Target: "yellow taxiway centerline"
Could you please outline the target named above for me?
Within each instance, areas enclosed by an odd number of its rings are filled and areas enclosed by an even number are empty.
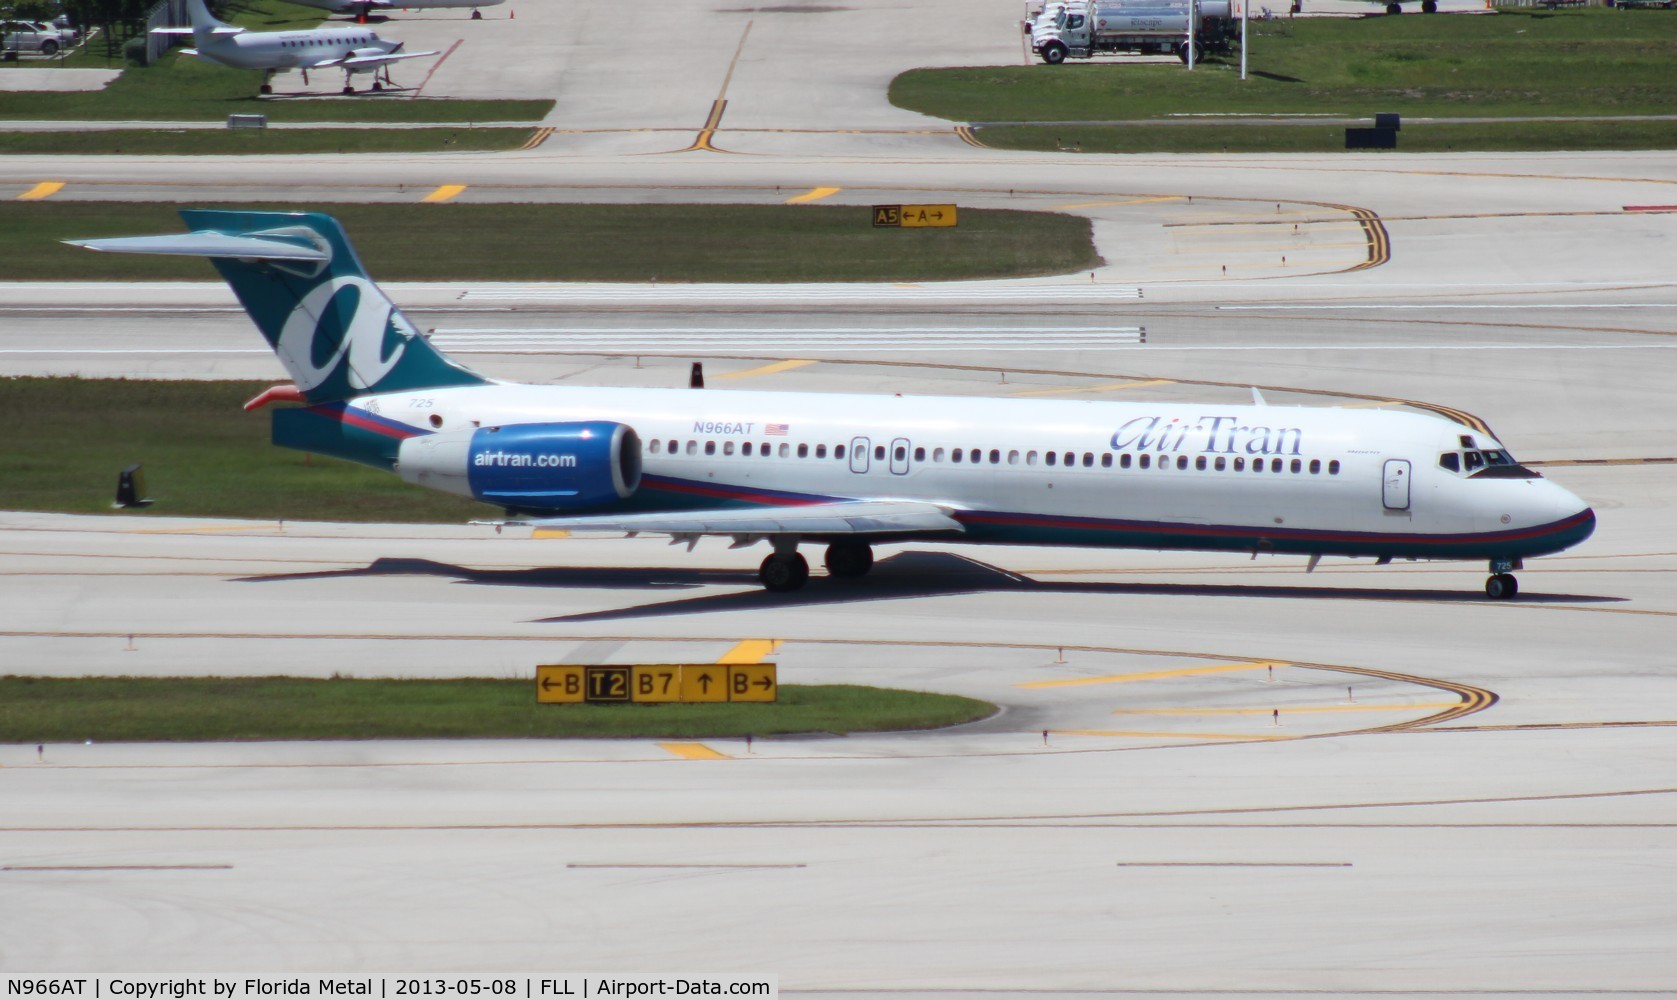
[[[1113,711],[1114,715],[1192,716],[1270,715],[1276,712],[1283,714],[1326,713],[1361,711],[1382,711],[1435,710],[1458,707],[1461,701],[1447,702],[1399,704],[1349,704],[1325,706],[1298,706],[1290,707],[1283,705],[1261,708],[1214,709],[1131,709]]]
[[[426,203],[444,203],[449,202],[467,189],[467,185],[459,184],[440,185],[421,200]]]
[[[1153,379],[1149,380],[1120,382],[1089,386],[1022,391],[1009,394],[1015,397],[1043,396],[1092,392],[1103,392],[1170,384],[1175,382],[1171,379]]]
[[[1295,738],[1289,735],[1272,734],[1192,733],[1144,731],[1072,730],[1051,730],[1051,735],[1111,737],[1156,738],[1222,740],[1269,741]]]
[[[745,378],[761,375],[768,375],[790,370],[817,363],[813,360],[783,360],[743,371],[720,374],[716,378],[729,379]]]
[[[747,639],[737,644],[716,661],[719,665],[737,665],[756,664],[780,648],[783,640]]]
[[[798,204],[814,202],[828,197],[841,191],[841,187],[816,187],[806,193],[787,199],[786,204]]]
[[[705,760],[734,759],[701,743],[677,742],[660,742],[656,744],[662,749],[680,758],[692,760]]]
[[[1226,672],[1261,669],[1287,665],[1273,661],[1257,661],[1244,663],[1224,664],[1172,670],[1094,677],[1020,683],[1014,687],[1031,689],[1093,685],[1211,674]]]
[[[29,201],[42,200],[55,194],[65,187],[65,182],[48,181],[39,183],[24,193],[19,195],[16,200],[24,200]]]

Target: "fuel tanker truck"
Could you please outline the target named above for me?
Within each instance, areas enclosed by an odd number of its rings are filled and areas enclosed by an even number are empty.
[[[1030,37],[1032,50],[1047,64],[1058,65],[1068,58],[1091,58],[1100,54],[1132,53],[1149,54],[1175,53],[1183,62],[1189,62],[1189,25],[1197,10],[1197,29],[1194,33],[1196,57],[1207,52],[1228,53],[1239,28],[1230,18],[1230,0],[1203,0],[1191,5],[1190,0],[1106,0],[1094,4],[1084,0],[1051,0],[1023,25]]]

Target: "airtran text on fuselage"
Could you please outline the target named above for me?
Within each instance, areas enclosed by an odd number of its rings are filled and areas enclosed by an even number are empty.
[[[1286,428],[1243,424],[1238,417],[1205,415],[1190,424],[1178,417],[1144,416],[1125,421],[1112,436],[1111,447],[1115,450],[1133,449],[1171,452],[1194,451],[1211,454],[1298,455],[1302,453],[1302,430],[1296,427]]]

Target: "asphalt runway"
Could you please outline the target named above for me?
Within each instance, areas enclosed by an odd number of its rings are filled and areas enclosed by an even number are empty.
[[[926,202],[1053,209],[1090,215],[1105,265],[1092,274],[935,287],[392,285],[392,294],[439,343],[493,376],[561,384],[678,385],[701,358],[713,388],[1235,401],[1257,386],[1277,405],[1435,407],[1488,422],[1514,451],[1596,507],[1599,531],[1579,549],[1528,564],[1517,602],[1485,602],[1478,564],[1324,562],[1307,576],[1303,559],[935,545],[890,546],[872,575],[771,597],[753,579],[761,552],[704,541],[691,553],[656,539],[537,538],[485,528],[211,521],[170,517],[168,498],[138,517],[0,514],[0,662],[8,673],[529,677],[536,663],[774,659],[786,683],[853,682],[971,694],[1001,706],[997,716],[950,732],[742,741],[368,742],[188,746],[18,743],[0,747],[0,896],[15,919],[0,940],[7,972],[445,972],[525,969],[775,973],[789,996],[1669,995],[1675,991],[1677,676],[1670,643],[1677,612],[1677,405],[1669,389],[1677,288],[1666,273],[1677,155],[1629,154],[1105,157],[1000,153],[883,101],[890,75],[922,62],[1018,62],[1012,5],[726,11],[676,3],[666,24],[690,45],[611,48],[611,19],[515,0],[478,21],[397,17],[384,32],[419,46],[464,37],[424,92],[476,83],[559,97],[549,140],[527,153],[425,157],[0,157],[0,202],[60,182],[49,198],[412,202],[457,184],[454,201]],[[0,373],[283,378],[223,289],[205,285],[0,284]],[[885,44],[906,12],[946,27],[933,47]],[[531,47],[524,63],[473,43],[480,29]]]

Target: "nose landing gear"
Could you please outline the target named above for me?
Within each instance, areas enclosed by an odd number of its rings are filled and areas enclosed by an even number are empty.
[[[1493,600],[1510,600],[1518,594],[1518,583],[1512,571],[1522,567],[1519,559],[1491,559],[1489,568],[1492,575],[1486,581],[1485,588],[1486,596]]]

